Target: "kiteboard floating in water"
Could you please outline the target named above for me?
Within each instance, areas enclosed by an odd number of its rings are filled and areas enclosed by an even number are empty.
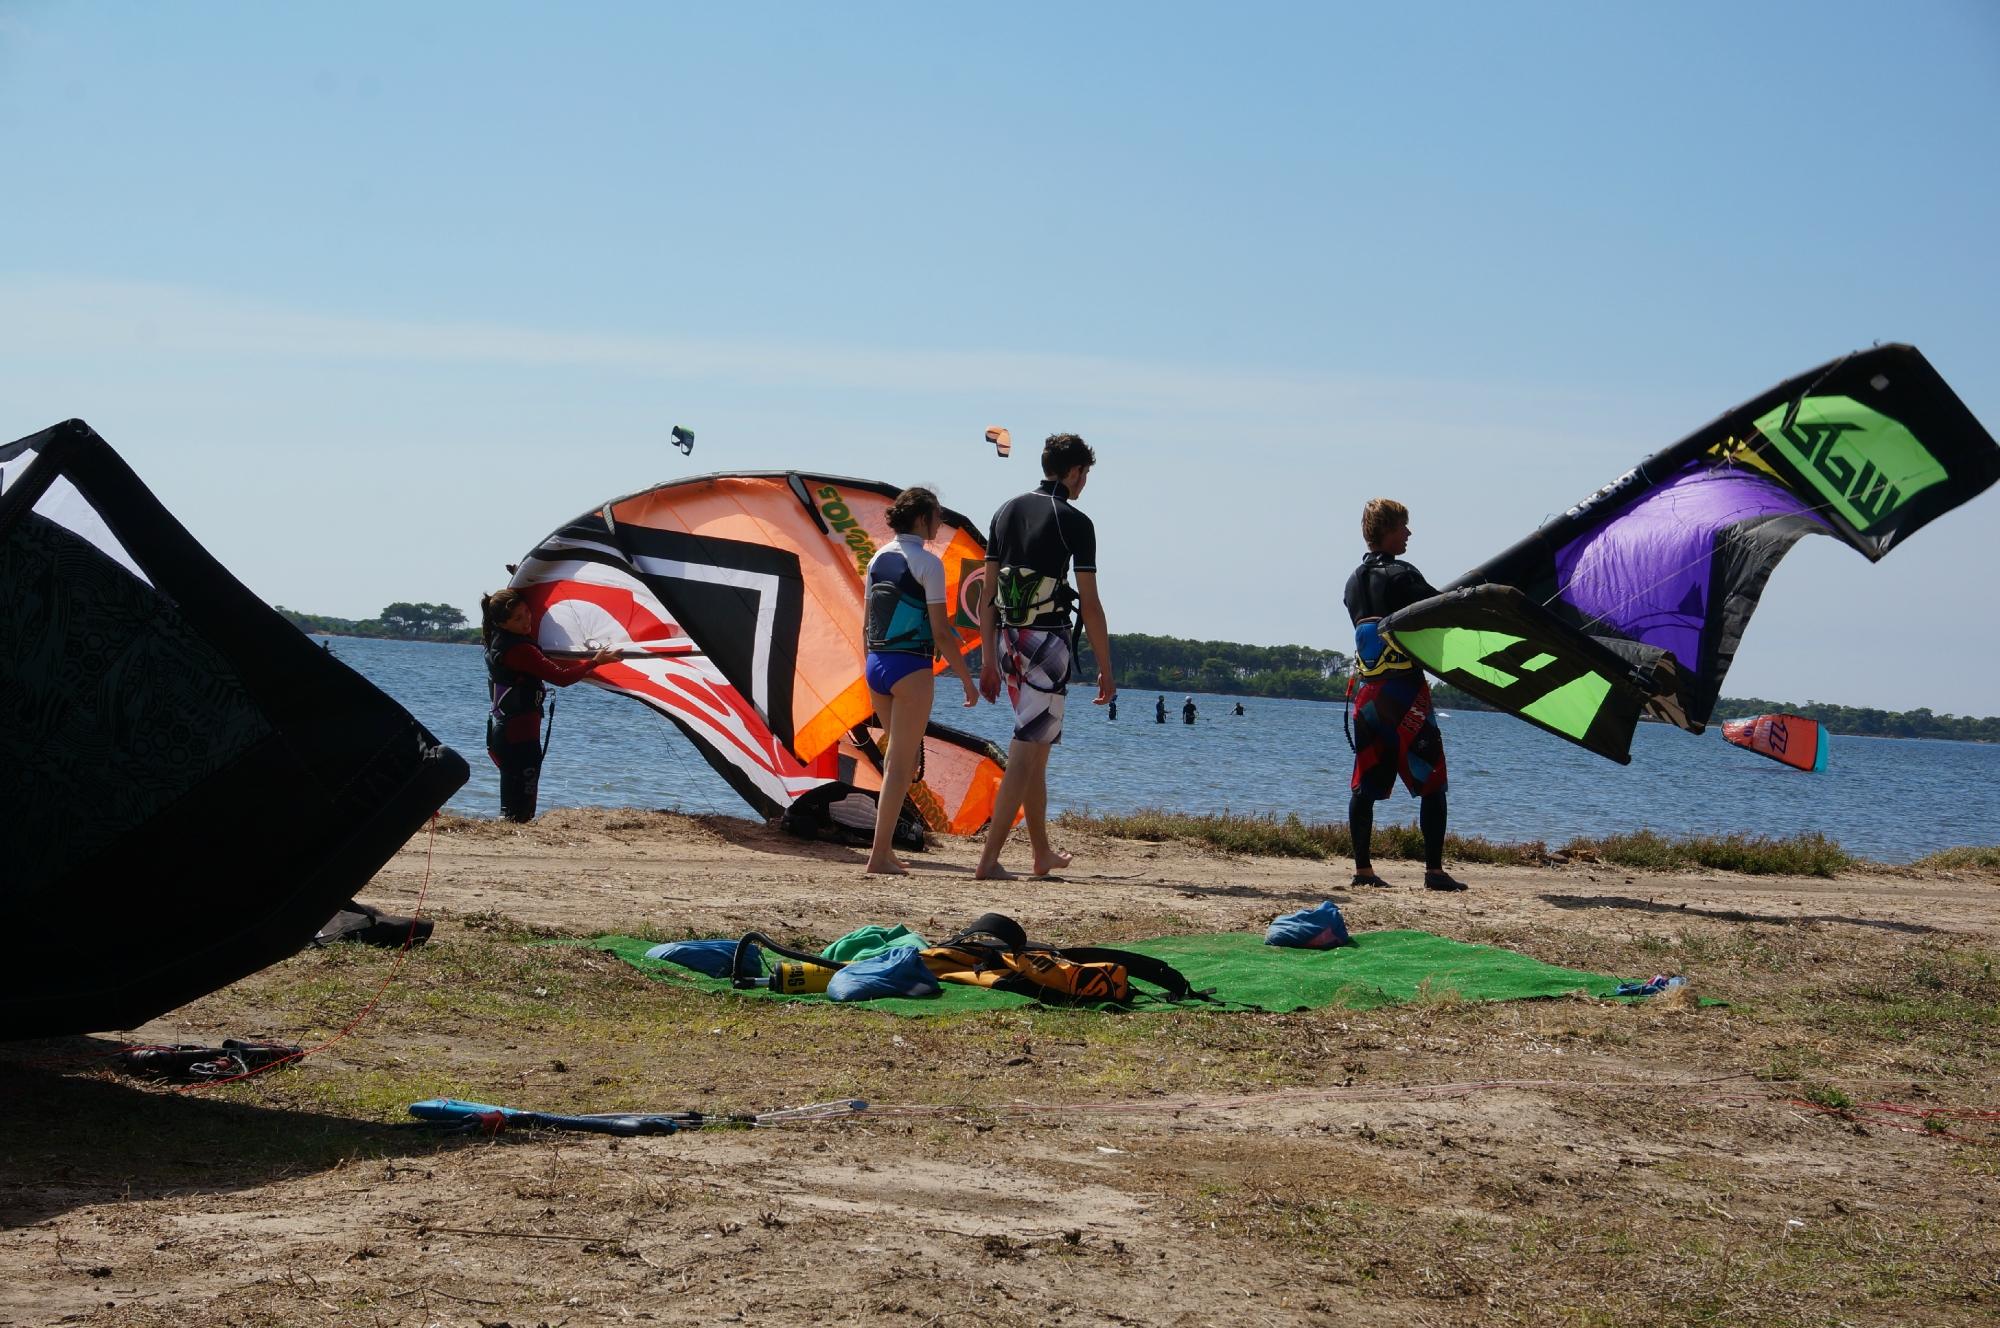
[[[100,436],[74,419],[0,448],[0,805],[6,806],[5,869],[0,878],[0,1039],[128,1029],[298,952],[468,777],[467,765],[390,698],[324,650],[229,574],[161,504]],[[88,946],[62,943],[88,926]]]
[[[1830,736],[1818,722],[1802,716],[1787,714],[1770,714],[1755,717],[1725,721],[1722,726],[1723,736],[1730,743],[1799,770],[1824,771],[1827,767]]]
[[[672,482],[605,503],[561,527],[524,556],[512,581],[536,612],[538,644],[552,655],[615,648],[621,658],[591,672],[588,682],[638,700],[675,724],[719,774],[762,816],[776,817],[806,798],[849,804],[854,821],[872,826],[874,793],[882,785],[872,703],[863,676],[863,574],[875,550],[895,538],[886,517],[898,489],[872,481],[784,471],[710,475]],[[943,833],[974,834],[989,821],[1004,759],[987,741],[933,723],[911,800],[929,829]],[[933,548],[945,565],[948,612],[963,650],[978,642],[977,588],[983,575],[984,544],[976,524],[946,508]]]
[[[1915,347],[1887,344],[1843,357],[1780,384],[1622,474],[1505,552],[1463,576],[1443,593],[1386,616],[1380,629],[1432,673],[1503,710],[1620,763],[1629,763],[1632,734],[1642,713],[1702,733],[1768,576],[1792,545],[1807,535],[1831,535],[1874,562],[1931,521],[1979,494],[2000,478],[2000,448]]]

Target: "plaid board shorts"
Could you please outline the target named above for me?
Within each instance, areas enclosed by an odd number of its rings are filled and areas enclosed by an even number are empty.
[[[1074,658],[1069,630],[1002,627],[1000,634],[1000,664],[1015,715],[1015,740],[1044,744],[1060,743],[1066,703],[1067,686]]]
[[[1398,775],[1413,797],[1447,789],[1445,754],[1428,684],[1420,671],[1411,669],[1364,682],[1354,698],[1352,719],[1356,752],[1350,787],[1379,801],[1390,796]]]

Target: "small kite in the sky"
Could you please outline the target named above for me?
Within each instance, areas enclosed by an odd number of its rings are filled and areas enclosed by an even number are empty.
[[[986,428],[985,435],[986,440],[994,445],[999,458],[1006,458],[1010,455],[1011,445],[1011,435],[1008,429],[998,426]]]
[[[671,432],[673,444],[679,448],[685,455],[691,455],[695,437],[694,432],[682,426],[672,426]]]

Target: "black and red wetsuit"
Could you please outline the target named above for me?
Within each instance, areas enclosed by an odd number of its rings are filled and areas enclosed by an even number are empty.
[[[1370,670],[1351,701],[1355,760],[1350,781],[1349,821],[1357,869],[1370,864],[1374,801],[1389,798],[1399,775],[1411,795],[1420,798],[1419,825],[1424,838],[1428,888],[1463,888],[1432,884],[1433,878],[1444,879],[1442,861],[1447,820],[1445,755],[1431,694],[1421,668],[1400,651],[1382,651],[1379,635],[1367,633],[1380,653],[1366,660],[1368,642],[1358,632],[1355,668]],[[1347,582],[1343,599],[1351,621],[1358,628],[1436,594],[1415,567],[1387,553],[1369,552]]]
[[[542,749],[543,698],[547,685],[567,686],[587,676],[592,666],[589,660],[559,661],[551,659],[528,637],[496,629],[486,645],[486,658],[492,702],[487,728],[488,752],[500,771],[502,816],[521,823],[533,819],[536,809]]]
[[[1349,788],[1358,795],[1364,793],[1371,801],[1389,798],[1399,775],[1413,797],[1443,793],[1447,786],[1445,756],[1428,686],[1421,668],[1399,651],[1382,651],[1371,660],[1364,642],[1357,633],[1356,664],[1363,674],[1352,708],[1356,756]],[[1437,594],[1414,566],[1389,554],[1370,552],[1346,583],[1343,599],[1351,621],[1358,628]]]

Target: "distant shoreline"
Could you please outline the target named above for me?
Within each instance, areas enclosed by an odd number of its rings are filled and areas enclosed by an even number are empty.
[[[405,636],[312,629],[305,632],[307,636],[323,638],[336,638],[362,640],[379,640],[423,644],[441,644],[480,645],[481,641],[477,632],[469,629],[467,633],[448,636]]]
[[[1901,712],[1809,702],[1801,704],[1750,698],[1720,698],[1709,728],[1730,719],[1777,713],[1801,715],[1825,725],[1832,737],[1948,741],[1984,744],[2000,743],[2000,717],[1965,717],[1933,714],[1927,707]],[[1191,679],[1166,682],[1151,679],[1121,687],[1125,695],[1138,696],[1148,692],[1222,696],[1249,701],[1286,699],[1341,705],[1342,698],[1325,696],[1279,696],[1252,690],[1235,690],[1214,686],[1212,678],[1199,685]],[[481,637],[474,627],[436,635],[405,635],[332,630],[324,626],[300,627],[309,636],[435,644],[479,645]],[[1446,684],[1433,682],[1433,694],[1439,710],[1505,714]],[[1076,681],[1088,681],[1088,677],[1079,671]],[[1663,723],[1647,716],[1644,722]],[[1854,727],[1838,727],[1844,720]]]

